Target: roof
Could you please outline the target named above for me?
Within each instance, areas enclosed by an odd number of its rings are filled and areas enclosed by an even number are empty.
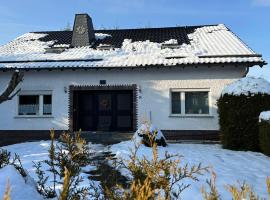
[[[156,28],[130,29],[126,29],[104,30],[95,30],[95,33],[100,33],[110,35],[113,37],[107,37],[102,40],[102,43],[108,44],[112,45],[117,48],[121,48],[122,44],[125,39],[132,39],[132,41],[144,41],[149,40],[152,42],[161,43],[168,40],[172,39],[176,39],[179,44],[189,43],[188,34],[194,32],[196,28],[203,27],[201,26],[192,26],[188,27],[178,27]],[[72,36],[72,31],[49,31],[45,32],[34,32],[48,35],[43,38],[39,40],[46,42],[53,40],[57,42],[54,44],[71,44]],[[95,46],[101,43],[101,41],[98,41]]]
[[[160,28],[105,30],[95,30],[96,41],[91,46],[71,48],[72,31],[60,31],[38,32],[27,33],[5,45],[0,47],[0,68],[4,69],[11,68],[69,68],[116,67],[135,67],[158,66],[199,65],[197,64],[231,64],[235,63],[256,64],[262,65],[266,62],[257,54],[245,44],[232,32],[223,24],[218,25],[194,26]],[[45,52],[52,47],[66,49],[61,53]],[[109,45],[114,48],[109,50],[103,50],[96,47],[101,45]],[[168,48],[172,45],[177,48]]]

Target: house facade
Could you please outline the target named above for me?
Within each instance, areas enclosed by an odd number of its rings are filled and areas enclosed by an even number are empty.
[[[56,31],[28,33],[1,47],[0,48],[0,92],[4,90],[14,70],[24,71],[24,81],[17,87],[21,90],[13,99],[0,104],[0,136],[35,134],[39,136],[50,129],[75,131],[80,130],[88,132],[134,132],[141,122],[148,120],[154,124],[172,139],[209,138],[218,138],[219,125],[216,101],[226,85],[245,76],[249,68],[255,65],[265,65],[264,60],[244,43],[224,25],[137,29],[103,30],[94,30],[91,18],[86,14],[77,14],[75,19],[73,31]]]

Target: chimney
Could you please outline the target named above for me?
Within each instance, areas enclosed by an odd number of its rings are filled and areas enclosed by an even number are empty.
[[[76,14],[73,28],[73,33],[71,46],[75,47],[90,46],[95,39],[95,37],[93,25],[91,17],[87,14]]]

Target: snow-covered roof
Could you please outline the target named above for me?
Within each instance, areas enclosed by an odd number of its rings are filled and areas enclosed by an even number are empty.
[[[5,45],[0,47],[0,68],[53,68],[88,67],[125,67],[152,66],[156,65],[163,66],[170,66],[194,64],[239,63],[259,64],[263,66],[264,62],[261,56],[257,54],[246,45],[233,33],[225,26],[225,25],[221,24],[219,25],[188,27],[159,28],[143,29],[107,30],[95,30],[96,42],[91,46],[71,48],[72,31],[41,32],[27,33]],[[62,53],[52,53],[47,50],[51,48],[64,48]],[[104,45],[111,46],[110,50],[104,50],[96,47]],[[169,44],[177,46],[170,49]]]
[[[262,121],[270,121],[270,111],[263,111],[265,112],[261,112],[259,118],[260,123]]]
[[[223,91],[222,90],[222,95],[226,94],[241,95],[241,94],[245,95],[262,93],[263,94],[270,94],[270,83],[264,79],[262,78],[249,77],[245,77],[232,83],[225,87]]]

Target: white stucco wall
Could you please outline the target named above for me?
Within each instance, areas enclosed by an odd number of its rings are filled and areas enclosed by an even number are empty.
[[[245,71],[245,67],[227,67],[201,67],[197,68],[193,67],[180,68],[176,69],[142,70],[109,70],[70,71],[33,71],[25,72],[24,82],[20,85],[22,90],[31,90],[35,91],[48,90],[52,90],[53,100],[53,118],[18,118],[17,113],[18,96],[11,100],[0,104],[0,130],[48,130],[52,128],[59,130],[64,130],[68,129],[68,93],[65,93],[64,88],[70,85],[98,85],[100,80],[107,80],[107,85],[137,84],[141,89],[141,93],[137,94],[142,97],[138,99],[138,110],[139,120],[149,117],[151,111],[152,121],[158,128],[168,130],[219,130],[216,101],[225,85],[243,76]],[[210,97],[212,117],[203,118],[197,117],[170,117],[170,89],[174,88],[210,88]],[[3,91],[7,84],[11,75],[9,72],[0,72],[0,91]]]

